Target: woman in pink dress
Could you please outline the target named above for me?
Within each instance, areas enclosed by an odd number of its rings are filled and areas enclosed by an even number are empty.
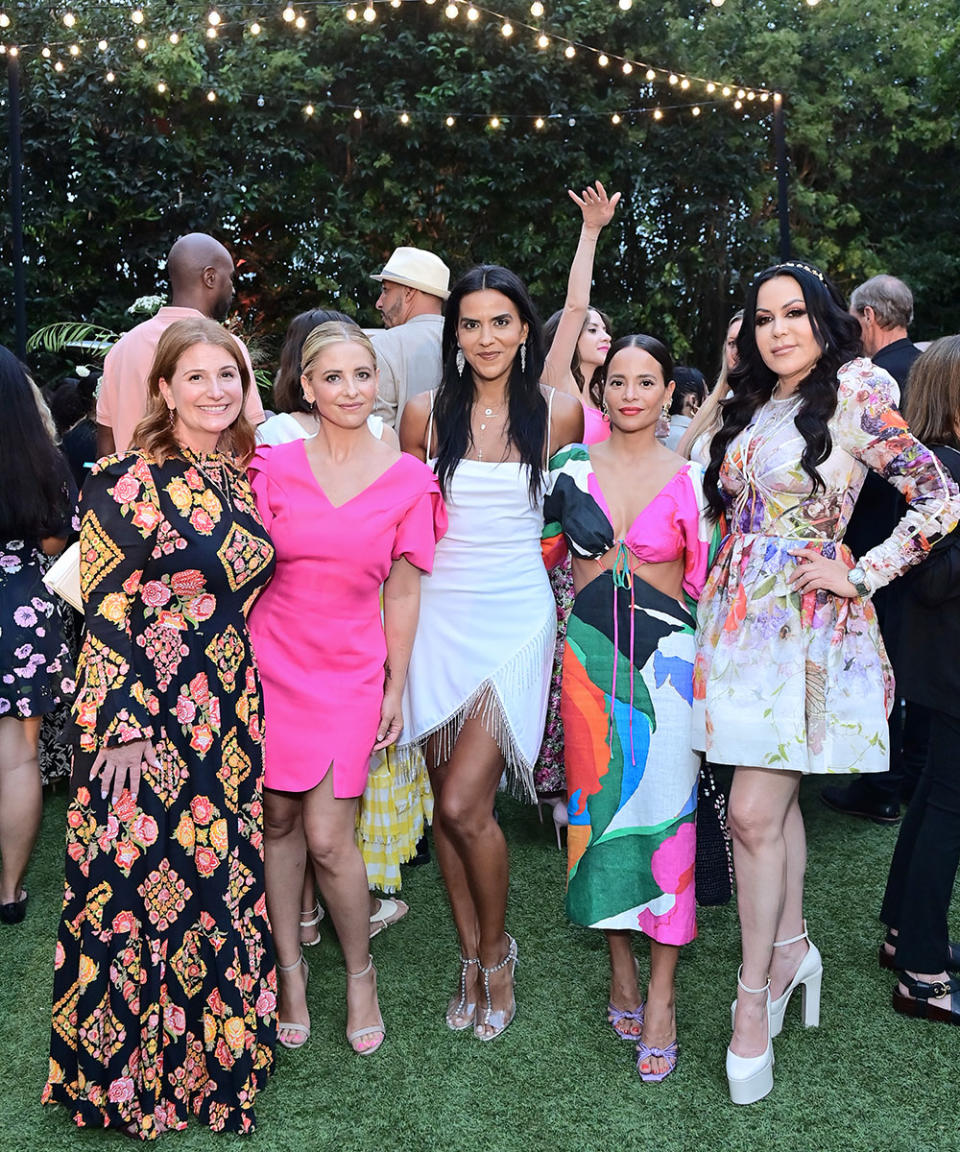
[[[304,395],[320,416],[319,432],[311,439],[258,449],[251,466],[258,507],[277,549],[277,574],[251,616],[251,634],[263,681],[265,729],[265,848],[267,897],[280,971],[278,1040],[288,1048],[302,1047],[311,1034],[306,997],[308,969],[299,944],[299,894],[305,860],[304,839],[344,955],[347,974],[347,1038],[360,1056],[374,1052],[385,1038],[369,946],[369,907],[365,866],[355,840],[357,803],[365,788],[371,752],[394,743],[402,727],[401,697],[418,616],[420,573],[431,571],[436,541],[446,529],[446,515],[436,479],[424,464],[376,438],[365,423],[376,397],[376,358],[368,337],[357,327],[334,322],[318,326],[305,341],[302,357]],[[382,585],[384,606],[382,624],[379,598]]]

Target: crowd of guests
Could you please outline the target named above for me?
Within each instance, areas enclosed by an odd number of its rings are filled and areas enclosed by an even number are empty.
[[[211,236],[187,235],[169,253],[172,304],[124,336],[108,356],[96,405],[97,449],[77,504],[84,633],[75,664],[43,571],[69,538],[78,489],[42,397],[16,357],[0,349],[0,920],[20,923],[28,903],[23,881],[41,815],[38,732],[42,715],[71,702],[72,787],[67,820],[64,902],[56,948],[49,1074],[42,1099],[65,1105],[76,1122],[150,1139],[195,1117],[214,1130],[248,1132],[278,1044],[297,1050],[310,1039],[307,946],[328,911],[345,961],[346,1041],[362,1057],[386,1042],[369,937],[404,914],[390,878],[429,820],[458,940],[445,1024],[489,1042],[512,1023],[518,943],[507,931],[508,851],[494,809],[498,789],[549,801],[567,837],[567,917],[604,933],[611,971],[607,1019],[616,1036],[636,1045],[639,1077],[656,1083],[675,1071],[679,1052],[674,978],[681,947],[696,936],[694,866],[701,759],[735,767],[728,805],[743,946],[725,1065],[733,1103],[752,1104],[773,1089],[773,1045],[798,987],[805,1026],[818,1024],[823,964],[804,917],[805,839],[798,784],[809,773],[886,773],[900,731],[887,723],[902,697],[925,705],[929,746],[890,867],[878,961],[898,973],[893,1006],[906,1014],[960,1023],[960,947],[948,941],[947,913],[960,854],[960,791],[950,755],[959,717],[951,668],[960,631],[960,336],[939,340],[913,363],[905,390],[868,356],[871,324],[885,330],[881,283],[849,308],[823,271],[796,260],[757,274],[728,330],[720,377],[711,391],[652,334],[612,335],[608,318],[589,306],[595,248],[619,201],[599,185],[571,195],[583,218],[564,305],[543,328],[523,280],[502,266],[478,265],[454,283],[436,255],[401,247],[378,275],[384,330],[366,333],[341,312],[308,311],[290,323],[275,389],[276,414],[265,422],[246,349],[222,325],[232,298],[233,260]],[[902,497],[881,537],[854,555],[844,539],[868,471],[882,477]],[[904,579],[883,634],[873,600],[897,576]],[[634,934],[650,939],[649,979],[643,989]],[[90,395],[71,427],[90,421]]]

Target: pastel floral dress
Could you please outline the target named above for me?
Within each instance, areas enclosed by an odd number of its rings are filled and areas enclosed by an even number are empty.
[[[867,359],[857,359],[839,369],[837,409],[828,423],[833,449],[818,468],[825,486],[817,491],[800,465],[805,440],[794,424],[801,398],[770,399],[727,449],[720,476],[730,528],[700,598],[694,683],[694,747],[705,751],[710,762],[814,773],[882,772],[888,768],[887,716],[893,700],[893,677],[870,598],[848,598],[821,591],[797,594],[787,582],[797,563],[791,551],[807,547],[853,566],[852,554],[842,540],[868,467],[896,486],[908,502],[908,511],[891,536],[860,559],[872,592],[922,560],[936,540],[952,530],[960,515],[957,489],[934,455],[913,437],[895,405],[896,384]]]
[[[275,1036],[276,975],[264,894],[262,828],[263,735],[260,684],[246,628],[246,614],[273,572],[274,550],[258,516],[247,477],[221,455],[175,457],[161,465],[138,452],[99,461],[85,485],[81,501],[81,578],[87,629],[78,664],[74,793],[68,811],[64,906],[56,950],[49,1077],[42,1099],[67,1105],[79,1127],[123,1127],[145,1139],[185,1126],[191,1114],[216,1131],[248,1132],[254,1128],[254,1100],[272,1065]],[[126,789],[114,805],[88,777],[97,750],[141,739],[150,739],[160,765],[145,769],[135,800]]]

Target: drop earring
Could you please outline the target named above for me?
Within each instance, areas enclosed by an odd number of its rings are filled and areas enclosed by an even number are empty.
[[[464,372],[466,363],[465,356],[462,350],[462,348],[458,347],[455,360],[458,375],[462,376]]]
[[[170,425],[172,428],[175,424],[176,415],[176,411],[175,407],[168,407],[169,421]]]
[[[521,372],[525,374],[526,370],[527,351],[526,342],[525,340],[520,349],[519,357],[520,359]]]

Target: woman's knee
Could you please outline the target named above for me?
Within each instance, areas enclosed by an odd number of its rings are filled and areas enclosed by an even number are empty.
[[[728,828],[734,841],[748,850],[753,851],[775,842],[782,837],[783,822],[779,814],[774,816],[767,807],[750,795],[734,796],[730,800],[728,808]]]
[[[269,840],[277,840],[293,834],[301,823],[301,819],[299,806],[272,796],[268,790],[264,795],[263,820],[265,838]]]

